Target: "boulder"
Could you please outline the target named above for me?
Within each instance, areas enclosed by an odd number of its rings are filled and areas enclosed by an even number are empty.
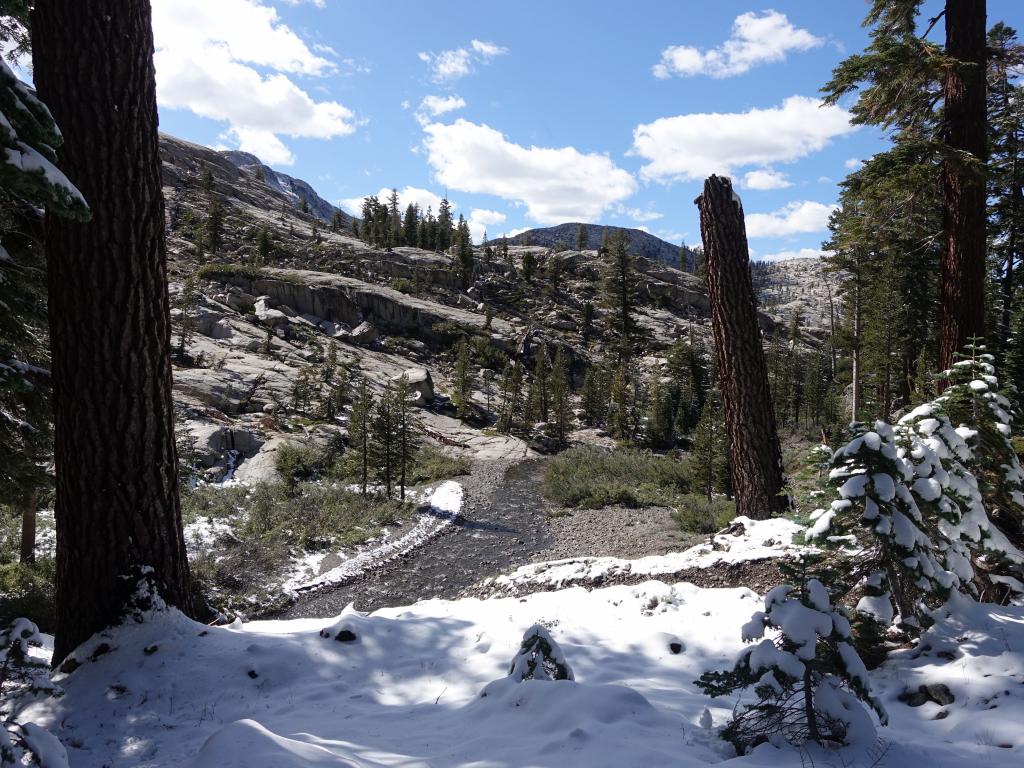
[[[266,296],[259,296],[254,303],[254,313],[259,322],[274,327],[288,323],[288,316],[282,312],[271,307],[270,302],[270,297]]]
[[[200,310],[196,317],[196,329],[201,335],[216,339],[226,339],[232,337],[232,329],[229,321],[220,313],[207,310]]]
[[[246,484],[271,483],[279,481],[281,477],[276,467],[277,452],[280,447],[287,444],[298,445],[295,441],[286,438],[274,437],[264,443],[256,455],[243,461],[235,470],[234,479]]]
[[[236,451],[243,456],[252,456],[258,452],[265,441],[257,433],[242,429],[237,429],[215,422],[190,422],[186,428],[194,441],[194,449],[197,461],[201,466],[209,468],[222,464],[228,451]]]
[[[229,290],[225,297],[224,303],[231,308],[237,311],[244,313],[251,312],[255,304],[256,298],[250,294],[244,292],[237,289],[234,291]]]
[[[426,368],[412,368],[397,376],[391,378],[395,383],[404,375],[408,381],[410,396],[410,402],[416,406],[423,407],[433,402],[435,398],[435,393],[431,375]]]
[[[373,343],[379,338],[380,334],[378,330],[373,324],[368,321],[364,321],[351,331],[351,338],[353,342],[362,345],[368,345]]]

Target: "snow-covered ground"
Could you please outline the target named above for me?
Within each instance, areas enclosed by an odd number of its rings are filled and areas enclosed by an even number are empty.
[[[618,577],[665,577],[691,569],[706,568],[722,563],[735,563],[795,556],[811,549],[799,543],[805,527],[785,518],[757,521],[739,515],[726,531],[712,536],[709,542],[682,551],[630,560],[612,557],[592,557],[572,558],[524,565],[507,575],[498,576],[485,584],[490,590],[501,593],[515,594],[540,588],[564,588],[570,586],[599,584]]]
[[[735,700],[706,698],[692,683],[704,670],[731,665],[741,647],[740,628],[761,605],[760,598],[748,589],[711,589],[654,581],[589,591],[579,587],[516,598],[433,600],[365,615],[349,610],[336,619],[259,622],[210,629],[167,610],[96,637],[79,652],[85,663],[62,680],[65,696],[30,706],[22,717],[50,728],[67,746],[72,768],[111,766],[191,766],[195,768],[297,768],[307,766],[519,768],[525,766],[577,767],[692,766],[721,762],[731,757],[731,748],[716,737],[716,729],[729,719]],[[971,765],[1020,766],[1024,757],[1024,609],[959,602],[954,611],[925,634],[918,650],[899,652],[871,676],[874,688],[889,711],[891,722],[873,747],[806,753],[765,745],[735,763],[742,766],[840,765],[948,768]],[[505,676],[525,630],[538,621],[548,627],[575,673],[576,681],[531,681],[501,686],[484,699],[479,695],[488,683]],[[911,707],[897,700],[901,693],[940,683],[949,687],[954,702]],[[88,659],[104,643],[112,650]]]

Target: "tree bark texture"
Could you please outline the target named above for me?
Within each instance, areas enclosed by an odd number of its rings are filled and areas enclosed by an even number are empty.
[[[738,513],[756,519],[765,519],[788,508],[788,500],[782,493],[785,484],[781,454],[760,333],[749,265],[749,257],[742,206],[727,178],[712,176],[706,180],[703,193],[696,201],[699,210],[720,388],[728,436],[731,473]]]
[[[190,580],[182,532],[171,390],[170,329],[153,55],[150,0],[38,0],[33,18],[35,75],[40,97],[48,104],[65,137],[59,165],[81,190],[92,209],[92,221],[80,224],[49,216],[46,223],[55,416],[57,559],[55,663],[96,632],[118,621],[133,587],[122,577],[148,565],[164,600],[191,613]]]
[[[980,168],[967,167],[963,161],[946,159],[942,171],[945,249],[941,272],[941,303],[942,313],[939,338],[939,367],[946,370],[955,362],[956,356],[973,337],[985,337],[986,203],[984,178]],[[986,157],[986,0],[947,0],[945,9],[946,53],[961,63],[948,71],[944,84],[945,122],[945,141],[950,149],[982,163]]]

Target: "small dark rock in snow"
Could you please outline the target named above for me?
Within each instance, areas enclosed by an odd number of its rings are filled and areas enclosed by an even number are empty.
[[[898,699],[904,703],[911,707],[919,707],[931,700],[923,685],[917,691],[905,691],[899,695]]]
[[[159,648],[159,646],[155,644],[148,646],[143,649],[144,654],[148,656],[156,652]]]
[[[954,702],[955,698],[949,688],[944,684],[933,684],[925,687],[930,699],[941,706],[945,706]]]
[[[897,697],[900,701],[912,707],[917,707],[929,702],[933,702],[941,706],[945,706],[954,702],[955,698],[946,684],[934,684],[932,685],[922,685],[915,691],[906,690]]]
[[[675,641],[674,642],[670,642],[669,647],[670,651],[674,654],[678,654],[682,652],[683,646],[681,642]]]
[[[949,711],[945,709],[938,711],[938,713],[934,716],[933,720],[940,720],[944,719],[949,716]]]
[[[343,629],[336,634],[335,640],[342,642],[352,642],[356,641],[357,637],[355,633],[348,629]]]
[[[108,653],[112,650],[110,645],[106,643],[102,643],[98,645],[90,656],[90,660],[94,661],[104,655]]]
[[[248,675],[251,679],[255,679],[259,677],[259,674],[254,670],[250,669],[247,673]]]

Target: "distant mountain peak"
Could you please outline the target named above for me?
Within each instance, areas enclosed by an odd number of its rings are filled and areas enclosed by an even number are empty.
[[[561,241],[570,249],[575,249],[580,226],[586,227],[587,241],[586,249],[593,250],[599,247],[606,233],[621,229],[627,233],[629,250],[635,255],[669,264],[678,267],[681,246],[670,243],[643,230],[632,228],[574,222],[570,222],[548,227],[530,229],[508,238],[509,245],[524,245],[528,241],[535,245],[551,248]],[[684,270],[692,270],[693,260],[693,250],[684,247],[687,257],[687,264],[681,265]],[[496,243],[501,238],[495,238],[487,242]]]
[[[312,186],[307,182],[276,170],[265,164],[255,155],[239,150],[225,150],[218,153],[241,170],[253,172],[257,166],[262,169],[267,184],[282,194],[294,200],[297,205],[304,198],[312,214],[324,221],[329,222],[336,212],[341,211],[344,222],[349,222],[352,217],[320,196]]]

